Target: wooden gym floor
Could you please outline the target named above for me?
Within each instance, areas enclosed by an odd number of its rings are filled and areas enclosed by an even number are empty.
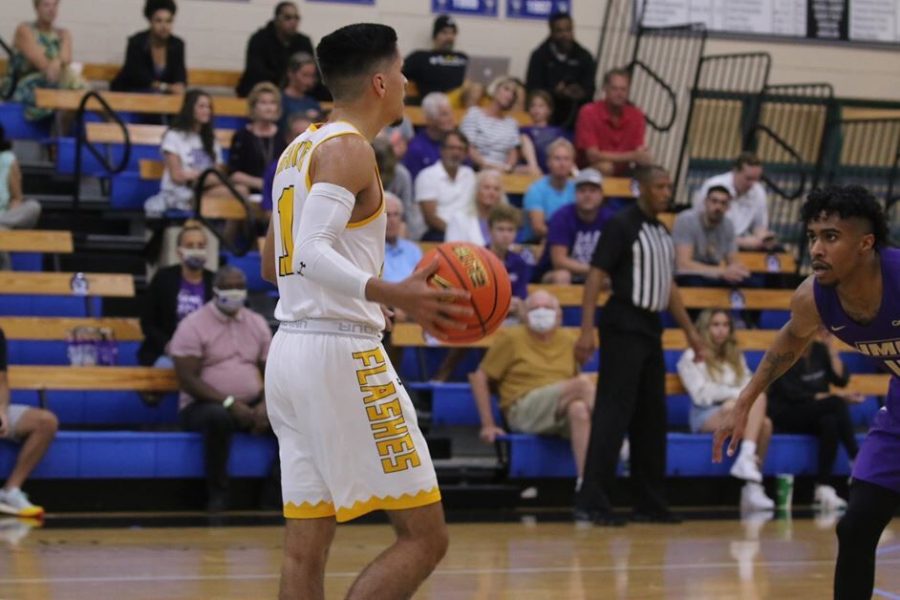
[[[456,600],[607,599],[808,599],[829,598],[836,547],[833,519],[814,518],[747,521],[732,519],[704,520],[693,518],[678,526],[632,525],[618,529],[579,527],[568,521],[542,517],[515,517],[500,523],[452,523],[450,553],[415,598]],[[0,600],[85,599],[275,599],[283,530],[276,525],[183,526],[160,526],[139,516],[114,520],[101,516],[72,521],[49,518],[42,528],[14,520],[0,519]],[[326,579],[328,599],[341,599],[358,571],[392,539],[390,529],[381,523],[339,526]],[[892,522],[879,548],[876,598],[900,599],[900,520]],[[130,522],[144,525],[121,526]]]

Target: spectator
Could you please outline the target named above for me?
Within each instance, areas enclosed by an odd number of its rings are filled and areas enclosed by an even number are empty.
[[[145,0],[144,15],[150,25],[147,30],[132,35],[128,40],[124,66],[110,83],[110,89],[114,91],[131,92],[149,92],[183,94],[187,83],[187,74],[185,64],[185,45],[182,39],[171,34],[177,7],[173,0]]]
[[[399,282],[411,275],[422,256],[422,252],[418,245],[405,237],[404,206],[398,197],[390,192],[385,192],[385,212],[387,217],[385,257],[383,279],[389,282]]]
[[[291,57],[300,51],[314,56],[313,46],[309,37],[298,32],[300,16],[297,6],[294,2],[278,2],[275,8],[274,18],[252,35],[247,43],[245,67],[236,89],[237,95],[241,97],[247,96],[252,88],[258,83],[266,81],[280,87]]]
[[[187,317],[178,325],[170,345],[181,393],[180,402],[180,417],[183,429],[203,433],[208,487],[208,509],[214,513],[227,507],[228,472],[227,467],[231,437],[235,431],[249,431],[260,434],[270,431],[264,398],[263,377],[271,333],[264,318],[244,307],[247,293],[245,273],[234,267],[224,266],[215,275],[214,299]]]
[[[697,362],[694,350],[687,348],[676,365],[682,382],[691,397],[690,426],[692,432],[713,433],[733,410],[739,393],[750,380],[751,373],[735,334],[734,324],[729,312],[719,309],[706,309],[699,316],[696,326],[706,351],[704,362]],[[757,400],[751,411],[738,456],[730,470],[731,475],[746,482],[742,490],[741,509],[766,510],[774,509],[774,502],[764,494],[760,466],[764,461],[772,433],[772,421],[766,417],[766,399],[764,395]]]
[[[563,285],[573,283],[582,283],[590,270],[592,257],[603,230],[612,215],[603,205],[602,177],[598,171],[589,168],[581,171],[574,182],[576,199],[574,204],[568,204],[558,209],[549,223],[546,246],[538,268],[538,273],[543,282]]]
[[[191,211],[194,207],[194,186],[205,169],[214,168],[224,171],[221,148],[215,137],[213,126],[213,109],[210,96],[201,90],[189,90],[185,96],[181,109],[162,138],[161,147],[165,167],[160,192],[145,201],[145,211],[149,217],[157,217],[169,210]],[[223,189],[220,183],[210,183],[205,190]]]
[[[578,374],[579,368],[573,355],[574,336],[560,326],[562,312],[557,299],[545,291],[538,291],[526,298],[527,324],[500,329],[479,367],[469,378],[481,420],[481,440],[492,444],[497,436],[506,434],[494,421],[490,398],[490,384],[498,385],[501,410],[510,431],[547,435],[560,435],[570,437],[579,483],[584,473],[595,387],[589,379]]]
[[[672,523],[681,520],[669,511],[665,495],[666,435],[667,421],[661,311],[668,310],[682,328],[697,356],[704,357],[705,351],[695,328],[685,310],[678,287],[674,282],[674,249],[667,230],[657,216],[668,208],[672,192],[671,178],[665,169],[654,165],[639,173],[640,194],[635,205],[621,210],[608,223],[596,249],[585,285],[582,307],[582,331],[576,347],[576,355],[583,364],[593,354],[597,339],[593,330],[597,301],[601,287],[610,287],[612,293],[601,314],[599,333],[601,338],[599,384],[584,482],[578,494],[576,518],[604,525],[622,525],[625,521],[611,513],[610,496],[623,439],[628,432],[630,444],[631,479],[636,487],[634,521]]]
[[[604,99],[585,105],[580,109],[575,129],[575,143],[579,153],[579,165],[593,167],[605,175],[625,176],[629,174],[635,166],[648,165],[653,161],[645,142],[645,117],[641,110],[628,101],[631,75],[626,69],[612,69],[603,76]]]
[[[247,99],[250,113],[250,123],[236,131],[232,141],[228,165],[231,181],[239,191],[245,194],[262,192],[263,184],[263,176],[267,167],[278,159],[286,146],[283,136],[279,135],[277,124],[280,118],[281,98],[278,90],[272,83],[262,82],[253,87]]]
[[[400,121],[384,128],[379,135],[387,139],[390,143],[394,153],[398,160],[402,160],[406,153],[409,143],[415,135],[415,129],[411,121],[408,116],[404,116]]]
[[[429,229],[422,239],[428,241],[443,241],[447,223],[453,214],[465,210],[470,203],[476,187],[476,179],[474,171],[463,163],[468,153],[468,139],[457,129],[445,135],[441,143],[441,160],[420,172],[415,181],[415,198],[420,207],[425,222]]]
[[[5,131],[0,124],[0,229],[26,229],[33,228],[38,222],[41,212],[41,206],[38,201],[31,199],[24,199],[23,192],[21,169],[12,148],[10,141],[5,138]],[[0,253],[0,268],[9,268],[9,256],[5,253]]]
[[[167,347],[179,323],[186,317],[200,308],[211,299],[214,273],[204,268],[207,260],[207,236],[199,221],[187,220],[177,237],[177,249],[181,264],[159,269],[154,275],[142,300],[140,324],[144,339],[138,351],[138,360],[141,365],[162,368],[172,368],[174,364],[169,355]]]
[[[481,246],[486,246],[490,241],[490,230],[488,219],[492,209],[502,203],[508,203],[503,186],[502,176],[497,170],[490,169],[478,172],[474,194],[465,210],[456,211],[450,215],[445,233],[445,241],[455,241],[468,242]]]
[[[22,444],[14,466],[0,491],[0,513],[20,517],[40,518],[44,513],[44,509],[30,502],[27,496],[21,489],[32,470],[37,467],[55,437],[58,427],[58,419],[54,414],[46,410],[24,405],[10,403],[10,393],[7,369],[7,345],[4,333],[0,329],[0,439]]]
[[[476,169],[494,168],[506,173],[516,170],[541,175],[529,140],[530,156],[526,157],[520,149],[523,142],[515,118],[503,115],[511,109],[516,100],[517,94],[515,81],[507,77],[501,77],[492,82],[487,91],[491,101],[485,107],[473,106],[467,112],[459,128],[469,138],[469,156]],[[527,159],[527,164],[517,169],[520,159]]]
[[[551,120],[554,125],[571,127],[580,107],[593,99],[595,91],[595,77],[596,67],[591,53],[575,41],[573,20],[568,13],[556,12],[549,17],[550,35],[530,56],[526,81],[526,87],[529,92],[540,90],[552,95],[555,106]]]
[[[864,397],[858,394],[846,393],[831,393],[830,385],[841,387],[847,386],[850,375],[842,362],[836,345],[828,331],[823,328],[819,330],[818,339],[809,345],[800,360],[770,386],[768,411],[777,432],[811,434],[818,438],[818,465],[814,501],[824,510],[837,510],[846,508],[847,502],[838,496],[832,484],[832,472],[839,444],[843,445],[851,462],[855,459],[859,450],[847,404],[863,402]]]
[[[72,66],[72,38],[69,30],[54,27],[58,12],[59,0],[33,0],[36,17],[36,21],[20,23],[16,28],[13,40],[14,53],[7,70],[11,75],[3,87],[8,87],[11,81],[15,81],[15,88],[10,101],[25,104],[25,118],[30,121],[42,120],[52,116],[54,110],[36,107],[35,90],[39,88],[80,89],[86,87],[78,71]]]
[[[571,177],[575,162],[575,147],[566,139],[558,139],[548,147],[548,164],[549,174],[533,183],[526,192],[523,203],[528,219],[525,229],[525,239],[537,241],[543,240],[547,234],[547,224],[559,209],[575,202],[575,184]]]
[[[738,156],[731,171],[707,179],[701,186],[694,199],[694,208],[699,207],[706,197],[709,189],[715,186],[725,187],[733,198],[726,216],[732,223],[737,240],[738,247],[743,250],[771,250],[777,245],[774,233],[769,230],[767,200],[765,189],[760,182],[763,174],[762,163],[756,155],[748,152]]]
[[[433,92],[454,93],[454,97],[462,90],[469,59],[466,54],[453,50],[458,32],[456,21],[450,15],[438,15],[433,24],[432,39],[433,45],[431,50],[417,50],[408,55],[404,62],[404,74],[415,87],[416,95],[422,99]]]
[[[529,94],[527,108],[532,121],[532,125],[522,127],[521,131],[532,143],[539,168],[544,174],[549,171],[548,158],[550,147],[559,138],[570,139],[569,132],[562,127],[549,124],[548,120],[553,110],[553,101],[550,95],[542,90],[537,90]]]
[[[414,191],[412,178],[402,163],[398,162],[397,158],[389,141],[383,137],[379,136],[373,142],[378,167],[384,190],[393,194],[402,202],[405,227],[405,237],[418,241],[427,229],[418,204],[414,202]]]
[[[692,210],[682,211],[675,219],[672,233],[676,255],[676,267],[681,285],[713,286],[721,284],[737,285],[750,277],[750,272],[738,259],[737,246],[732,222],[724,217],[731,201],[731,193],[723,186],[713,186],[708,189],[703,206]]]
[[[531,267],[522,255],[513,249],[514,244],[521,221],[521,212],[513,206],[503,203],[491,209],[488,220],[490,230],[489,241],[489,248],[504,264],[510,279],[512,290],[512,297],[509,314],[517,317],[522,314],[523,303],[527,296],[527,287],[531,277]]]
[[[422,110],[426,125],[410,140],[406,153],[403,157],[403,163],[409,171],[412,177],[416,178],[420,171],[440,160],[441,141],[446,134],[454,130],[456,126],[454,112],[446,95],[439,92],[432,92],[425,97],[422,102]]]
[[[318,100],[310,94],[316,88],[318,81],[318,74],[316,62],[312,54],[307,52],[299,52],[291,56],[287,70],[286,84],[281,93],[281,118],[279,122],[279,130],[284,133],[288,128],[287,118],[300,113],[313,122],[321,118],[322,112],[321,106]]]

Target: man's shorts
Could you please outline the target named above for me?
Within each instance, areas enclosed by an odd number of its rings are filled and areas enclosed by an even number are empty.
[[[14,434],[19,422],[24,414],[33,407],[27,405],[11,404],[8,407],[8,418],[9,422],[5,424],[6,426],[6,430],[4,435],[0,436],[0,439],[18,441],[18,437]]]
[[[310,320],[283,324],[273,339],[266,366],[265,390],[269,420],[279,441],[284,509],[286,518],[317,518],[335,516],[338,522],[348,521],[371,511],[407,509],[437,503],[441,498],[427,445],[419,429],[413,405],[380,343],[380,334],[371,327],[347,322]]]
[[[519,399],[507,410],[505,415],[509,429],[517,432],[568,437],[570,433],[568,416],[565,411],[559,412],[559,402],[562,395],[565,382],[559,382],[532,390]]]

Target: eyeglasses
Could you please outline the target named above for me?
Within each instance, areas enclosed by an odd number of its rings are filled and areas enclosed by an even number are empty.
[[[298,21],[300,20],[300,16],[296,14],[288,14],[284,15],[281,15],[279,18],[283,21]]]

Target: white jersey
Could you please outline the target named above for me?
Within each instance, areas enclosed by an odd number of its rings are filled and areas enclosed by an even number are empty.
[[[380,307],[377,303],[342,296],[302,276],[303,263],[294,266],[294,251],[302,209],[312,185],[309,169],[312,157],[318,145],[329,139],[344,135],[361,135],[357,129],[347,122],[333,122],[322,125],[312,125],[286,148],[279,161],[273,183],[273,219],[275,269],[280,297],[274,315],[279,321],[288,322],[310,319],[323,319],[355,322],[383,329],[385,324]],[[362,270],[378,278],[381,274],[384,262],[386,218],[382,190],[380,206],[373,215],[361,221],[349,223],[334,243],[334,250]]]

